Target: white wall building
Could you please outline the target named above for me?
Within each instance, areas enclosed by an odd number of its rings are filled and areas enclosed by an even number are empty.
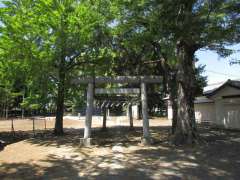
[[[240,81],[236,81],[228,80],[228,81],[224,83],[224,84],[217,88],[209,91],[206,91],[202,97],[197,97],[194,104],[195,104],[195,113],[196,121],[200,123],[203,122],[208,122],[211,124],[233,129],[240,129]],[[172,109],[170,103],[168,106],[168,119],[172,119]]]

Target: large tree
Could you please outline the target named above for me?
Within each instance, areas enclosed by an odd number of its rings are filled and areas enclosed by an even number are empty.
[[[194,111],[194,98],[196,86],[194,67],[195,52],[202,48],[207,48],[218,51],[219,55],[226,56],[230,55],[232,51],[227,50],[224,46],[239,42],[240,22],[240,18],[239,13],[240,11],[238,2],[234,0],[224,1],[226,0],[212,1],[189,0],[191,1],[181,0],[183,1],[164,3],[160,15],[166,15],[163,23],[168,33],[172,36],[171,41],[175,43],[175,48],[177,60],[177,74],[176,78],[178,95],[177,100],[178,104],[177,119],[177,124],[174,141],[178,144],[181,143],[194,143],[198,139],[198,135],[196,131],[196,127]]]
[[[66,90],[69,87],[73,71],[75,75],[80,75],[84,71],[89,71],[86,67],[97,59],[101,55],[105,52],[102,47],[100,41],[106,35],[107,21],[108,17],[102,15],[100,4],[102,7],[100,1],[93,2],[87,0],[83,1],[73,0],[68,0],[64,1],[58,0],[41,0],[37,1],[23,0],[16,0],[12,1],[4,1],[5,7],[1,9],[3,35],[7,40],[7,44],[14,42],[14,45],[25,49],[21,52],[18,48],[7,49],[3,51],[8,51],[15,55],[20,54],[18,57],[19,60],[25,59],[29,62],[40,61],[42,63],[46,62],[47,66],[46,69],[42,69],[36,68],[39,73],[47,73],[48,80],[53,82],[57,85],[56,110],[56,120],[54,132],[57,136],[63,134],[63,124],[64,102]]]
[[[175,110],[174,116],[176,120],[173,139],[176,144],[187,143],[196,143],[199,136],[197,132],[194,111],[194,99],[196,91],[196,74],[194,65],[195,59],[195,53],[200,49],[208,49],[216,51],[221,56],[228,56],[233,52],[225,47],[239,42],[239,35],[240,28],[239,24],[240,18],[239,13],[240,9],[238,0],[218,0],[214,1],[200,0],[190,0],[168,1],[151,0],[149,1],[137,0],[135,1],[116,1],[120,7],[123,18],[119,23],[128,26],[132,23],[139,34],[149,34],[154,43],[158,46],[160,57],[164,62],[165,72],[169,75],[170,85],[173,91],[171,100],[175,102]]]

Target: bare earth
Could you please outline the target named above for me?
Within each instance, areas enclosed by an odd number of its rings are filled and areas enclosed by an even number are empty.
[[[0,151],[0,179],[115,179],[201,179],[239,179],[240,175],[240,132],[214,129],[200,125],[199,130],[202,137],[206,140],[206,144],[193,147],[176,147],[168,144],[168,136],[170,129],[170,122],[164,119],[154,119],[150,120],[151,134],[155,140],[155,144],[151,146],[145,147],[140,144],[142,132],[141,125],[142,121],[134,120],[135,129],[131,132],[128,127],[128,121],[123,117],[113,118],[107,121],[109,127],[106,132],[101,131],[101,121],[98,117],[93,119],[93,146],[90,148],[84,148],[79,146],[79,140],[83,135],[83,120],[71,120],[71,118],[66,118],[64,122],[65,131],[65,135],[61,137],[54,137],[49,129],[53,127],[54,123],[54,119],[48,118],[47,123],[47,131],[44,125],[40,127],[40,119],[36,129],[44,129],[36,132],[34,137],[33,137],[31,120],[18,120],[18,125],[14,123],[16,131],[18,129],[26,132],[16,132],[14,139],[11,133],[2,131],[11,131],[11,121],[0,121],[0,139],[8,143],[4,150]]]

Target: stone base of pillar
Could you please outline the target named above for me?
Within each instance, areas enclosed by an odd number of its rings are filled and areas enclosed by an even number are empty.
[[[134,131],[136,129],[132,126],[130,126],[129,129],[130,131]]]
[[[102,127],[101,130],[102,131],[107,131],[107,128],[106,127]]]
[[[142,145],[152,145],[153,143],[153,139],[149,137],[148,138],[144,137],[142,137],[141,142]]]
[[[80,146],[89,147],[91,146],[92,138],[80,138]]]

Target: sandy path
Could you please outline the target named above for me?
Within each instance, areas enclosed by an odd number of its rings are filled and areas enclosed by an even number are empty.
[[[55,118],[53,117],[49,117],[43,118],[35,117],[34,125],[36,130],[44,130],[45,128],[45,124],[47,129],[51,129],[54,128]],[[77,117],[65,116],[63,123],[65,128],[73,128],[77,129],[79,128],[83,128],[84,126],[85,117],[81,117],[79,120]],[[33,129],[33,120],[31,119],[14,119],[13,122],[15,131],[32,131]],[[108,127],[119,126],[129,126],[129,123],[126,117],[127,116],[112,116],[107,118],[107,125]],[[0,132],[7,131],[11,131],[12,126],[12,122],[10,118],[9,120],[0,120]],[[101,127],[102,125],[102,117],[100,116],[94,116],[93,118],[92,127]],[[162,119],[161,125],[165,125],[167,126],[171,124],[171,122],[163,118]],[[150,125],[153,126],[157,126],[160,124],[155,122],[160,120],[152,119],[154,120],[150,120]],[[135,120],[134,123],[135,126],[142,126],[142,121],[140,120]]]
[[[72,130],[72,134],[70,133],[62,137],[57,138],[52,136],[31,138],[7,146],[4,150],[0,152],[0,179],[82,179],[171,179],[237,179],[240,175],[240,158],[239,154],[240,148],[240,133],[227,131],[203,129],[201,135],[207,138],[210,144],[193,148],[187,147],[173,147],[165,143],[165,139],[167,135],[166,121],[161,121],[153,120],[151,126],[151,135],[160,142],[150,147],[145,147],[139,144],[140,138],[142,133],[140,128],[136,128],[134,132],[129,132],[127,128],[109,128],[108,132],[104,134],[100,131],[95,130],[93,136],[99,139],[100,144],[93,145],[91,148],[85,148],[79,147],[79,138],[81,137],[78,130]],[[134,122],[136,124],[141,124],[141,122]],[[105,143],[100,141],[106,140]]]

